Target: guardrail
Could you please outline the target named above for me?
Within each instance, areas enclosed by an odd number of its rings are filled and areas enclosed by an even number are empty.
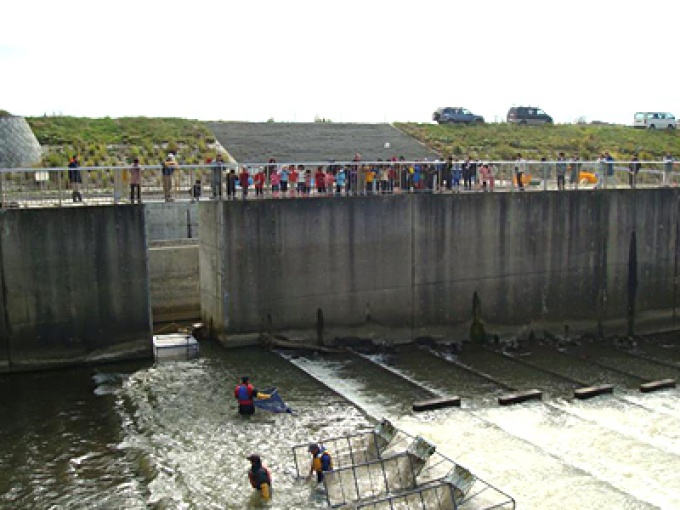
[[[452,168],[443,161],[403,161],[393,162],[377,161],[359,162],[332,162],[250,163],[244,165],[224,164],[220,167],[212,165],[178,165],[169,177],[170,194],[165,197],[162,169],[160,165],[141,166],[140,201],[192,201],[210,199],[263,198],[295,198],[317,196],[381,195],[399,193],[446,193],[496,191],[543,191],[561,189],[592,189],[678,186],[678,163],[665,161],[641,161],[639,172],[633,173],[630,169],[631,162],[573,161],[560,162],[556,161],[501,161],[477,162],[467,170],[463,161],[455,161]],[[81,167],[76,169],[80,178],[74,179],[70,168],[30,168],[0,169],[0,207],[64,206],[82,203],[95,204],[119,204],[132,203],[130,167]],[[250,180],[244,190],[238,178],[246,170]],[[516,170],[523,170],[520,183]],[[291,168],[301,172],[294,178]]]

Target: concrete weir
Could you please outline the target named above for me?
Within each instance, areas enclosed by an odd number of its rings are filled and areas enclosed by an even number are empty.
[[[259,332],[316,331],[318,310],[323,311],[324,338],[357,334],[383,335],[395,341],[409,341],[424,334],[468,338],[471,300],[476,292],[483,305],[481,318],[490,330],[504,332],[529,324],[559,328],[569,323],[572,332],[600,330],[604,335],[641,333],[669,326],[677,305],[675,292],[677,248],[678,192],[672,189],[573,192],[406,195],[374,197],[317,198],[200,203],[200,237],[201,316],[214,335],[229,345],[240,336]]]
[[[422,401],[414,402],[412,408],[414,412],[421,412],[430,410],[434,410],[452,407],[461,407],[461,397],[441,397]]]
[[[647,393],[664,389],[676,388],[676,380],[672,379],[664,379],[662,380],[654,381],[646,383],[640,385],[640,392]]]
[[[601,385],[593,386],[581,388],[574,390],[574,398],[582,400],[588,399],[605,394],[613,394],[613,385],[609,384],[605,384]]]
[[[504,406],[536,400],[542,400],[542,392],[536,389],[531,390],[523,391],[510,394],[504,395],[498,398],[499,405]]]

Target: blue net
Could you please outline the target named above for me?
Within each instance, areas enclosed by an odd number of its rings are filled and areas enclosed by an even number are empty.
[[[279,394],[277,388],[268,388],[260,391],[259,394],[263,394],[267,396],[266,398],[257,398],[254,400],[254,404],[257,408],[274,413],[293,413],[292,409],[287,405]]]

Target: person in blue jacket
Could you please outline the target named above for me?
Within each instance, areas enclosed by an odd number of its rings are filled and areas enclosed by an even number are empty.
[[[237,385],[234,391],[234,395],[238,402],[239,407],[238,412],[242,415],[250,415],[254,414],[255,410],[254,400],[257,396],[258,392],[250,382],[249,377],[243,377],[241,384]]]
[[[311,478],[312,474],[316,471],[317,483],[322,483],[326,472],[332,471],[333,467],[332,457],[329,451],[323,447],[314,443],[309,445],[308,450],[312,457],[312,460],[309,473],[307,479]]]
[[[336,177],[335,175],[336,189],[336,194],[340,195],[343,191],[345,186],[346,176],[345,170],[341,167],[337,172]]]

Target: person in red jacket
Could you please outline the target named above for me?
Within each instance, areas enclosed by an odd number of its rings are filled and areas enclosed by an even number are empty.
[[[250,183],[250,175],[247,167],[243,166],[239,175],[239,183],[241,187],[242,191],[242,199],[246,200]]]
[[[263,192],[265,184],[266,178],[264,171],[261,167],[258,172],[254,177],[254,183],[256,195],[256,198],[263,198]]]
[[[317,193],[321,195],[326,193],[326,177],[322,166],[318,166],[314,176]]]
[[[250,382],[249,377],[243,377],[241,384],[237,385],[234,391],[234,395],[238,402],[239,407],[238,412],[242,415],[252,415],[255,411],[254,400],[258,393],[258,392]]]

